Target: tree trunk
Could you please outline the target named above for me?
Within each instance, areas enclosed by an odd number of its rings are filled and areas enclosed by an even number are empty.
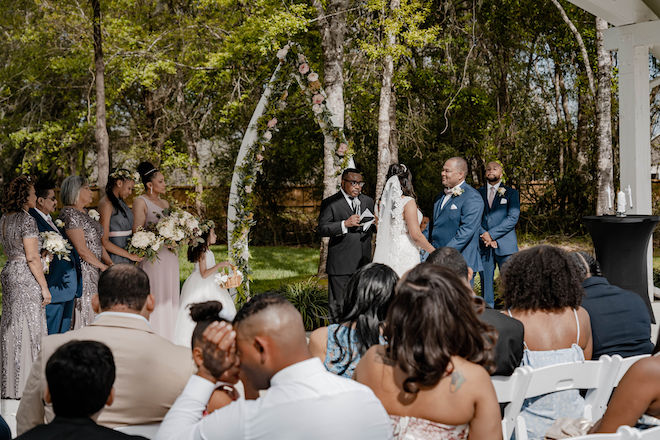
[[[325,8],[320,0],[313,0],[313,4],[317,11],[318,24],[322,39],[322,47],[324,66],[324,89],[327,96],[326,105],[333,115],[333,122],[336,127],[344,128],[344,113],[345,107],[343,95],[344,76],[343,78],[344,44],[347,27],[346,18],[349,0],[329,0]],[[324,136],[324,174],[323,183],[324,187],[323,198],[326,198],[337,192],[340,181],[340,169],[335,165],[336,143],[330,132]],[[328,238],[323,238],[320,246],[319,275],[324,275],[327,259]]]
[[[383,63],[383,68],[380,95],[378,125],[377,158],[377,175],[375,201],[379,200],[385,185],[387,170],[392,162],[392,158],[390,142],[391,133],[392,95],[392,82],[394,71],[394,60],[391,51],[396,42],[396,35],[391,30],[386,33],[385,51],[386,53]],[[400,0],[391,0],[389,9],[390,13],[394,15],[399,8],[400,4]]]
[[[96,99],[96,112],[95,139],[97,144],[98,186],[101,189],[105,188],[109,173],[109,139],[106,122],[106,109],[104,79],[104,63],[102,47],[101,16],[101,11],[100,0],[91,0],[93,12],[93,28],[95,75]]]
[[[604,19],[596,18],[596,47],[598,71],[598,85],[596,103],[596,127],[598,151],[597,170],[597,195],[596,215],[612,214],[613,210],[609,205],[614,201],[608,201],[607,188],[610,188],[611,195],[614,196],[613,174],[612,130],[611,117],[611,76],[612,62],[610,53],[604,46],[604,31],[608,28],[608,24]]]
[[[195,208],[197,215],[203,218],[205,213],[205,206],[202,199],[203,191],[203,185],[202,176],[199,169],[199,158],[197,152],[195,137],[190,132],[191,128],[187,126],[184,129],[185,142],[187,146],[187,150],[191,165],[191,176],[195,191]]]

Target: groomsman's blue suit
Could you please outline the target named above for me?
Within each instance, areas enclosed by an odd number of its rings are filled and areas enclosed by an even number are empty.
[[[508,257],[518,251],[517,238],[515,229],[520,213],[520,205],[519,192],[511,187],[500,184],[499,188],[504,188],[505,192],[502,196],[496,191],[491,207],[488,203],[488,185],[482,187],[478,190],[482,197],[484,208],[480,231],[480,235],[486,232],[490,234],[491,238],[497,242],[497,248],[485,247],[483,241],[480,241],[480,246],[483,269],[480,273],[483,297],[487,304],[494,307],[494,292],[493,288],[495,265],[501,268]]]
[[[49,271],[46,278],[52,298],[50,304],[46,306],[46,314],[48,334],[63,333],[70,329],[74,303],[74,299],[82,296],[82,281],[79,254],[72,248],[69,261],[54,257],[50,264]],[[39,231],[44,232],[51,231],[59,233],[66,239],[64,232],[52,226],[32,207],[29,212],[36,220]]]
[[[436,249],[445,246],[457,249],[464,257],[468,265],[475,272],[482,271],[482,264],[479,249],[479,231],[484,205],[479,193],[464,181],[460,186],[463,190],[462,194],[458,196],[440,194],[434,202],[434,210],[433,215],[425,232],[426,237]],[[442,203],[445,197],[451,197],[443,207]]]

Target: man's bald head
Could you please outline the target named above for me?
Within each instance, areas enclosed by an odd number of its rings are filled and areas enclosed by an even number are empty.
[[[464,176],[467,175],[468,170],[468,166],[467,162],[464,158],[460,157],[453,157],[449,159],[448,159],[447,163],[448,162],[452,161],[453,165],[456,169],[464,174]]]
[[[467,163],[462,157],[453,157],[445,161],[442,172],[442,183],[447,188],[451,188],[457,185],[464,180],[468,170]]]
[[[301,315],[290,302],[280,295],[273,293],[264,293],[253,298],[240,309],[235,318],[233,324],[237,334],[237,346],[241,362],[241,367],[251,384],[257,389],[265,389],[269,387],[271,377],[283,368],[311,357],[308,349],[305,331]]]

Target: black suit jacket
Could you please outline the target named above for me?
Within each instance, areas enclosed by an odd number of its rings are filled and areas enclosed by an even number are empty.
[[[73,246],[69,255],[70,261],[54,257],[49,266],[49,273],[45,275],[52,297],[51,303],[63,303],[82,296],[82,275],[79,255]],[[34,208],[30,208],[29,213],[36,221],[39,232],[58,232],[68,241],[67,235],[60,229],[55,230]],[[76,285],[70,285],[69,279],[77,279]]]
[[[348,228],[348,233],[342,235],[341,222],[349,218],[353,213],[352,209],[348,204],[341,191],[323,200],[318,221],[318,232],[323,237],[330,237],[326,270],[329,275],[349,275],[353,273],[360,267],[371,261],[371,241],[374,228],[373,224],[367,231],[363,231],[361,226]],[[363,213],[367,208],[374,214],[374,202],[372,198],[361,193],[358,197],[360,201],[360,208]]]
[[[498,338],[495,347],[495,356],[496,370],[492,375],[510,376],[516,367],[520,366],[523,354],[524,330],[523,324],[519,321],[504,314],[497,310],[486,308],[480,316],[481,321],[486,323],[494,327],[498,333]]]
[[[112,429],[98,425],[92,420],[88,418],[69,418],[57,417],[49,424],[39,425],[17,437],[15,440],[84,440],[92,439],[97,440],[116,440],[139,439],[145,440],[145,437],[128,435]]]

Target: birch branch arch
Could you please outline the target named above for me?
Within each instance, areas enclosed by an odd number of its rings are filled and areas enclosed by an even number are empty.
[[[253,188],[258,176],[262,171],[263,154],[270,142],[278,123],[277,116],[286,106],[290,87],[294,80],[308,101],[315,119],[325,136],[332,136],[337,146],[335,153],[335,162],[337,170],[342,170],[353,164],[353,149],[349,146],[342,128],[337,127],[333,122],[333,114],[326,104],[327,96],[321,85],[318,74],[313,71],[299,45],[291,42],[277,52],[278,63],[256,107],[242,141],[234,168],[230,190],[227,218],[227,236],[230,261],[243,272],[243,283],[238,289],[238,303],[245,302],[249,296],[249,233],[252,226],[256,223],[253,218],[254,202]]]

